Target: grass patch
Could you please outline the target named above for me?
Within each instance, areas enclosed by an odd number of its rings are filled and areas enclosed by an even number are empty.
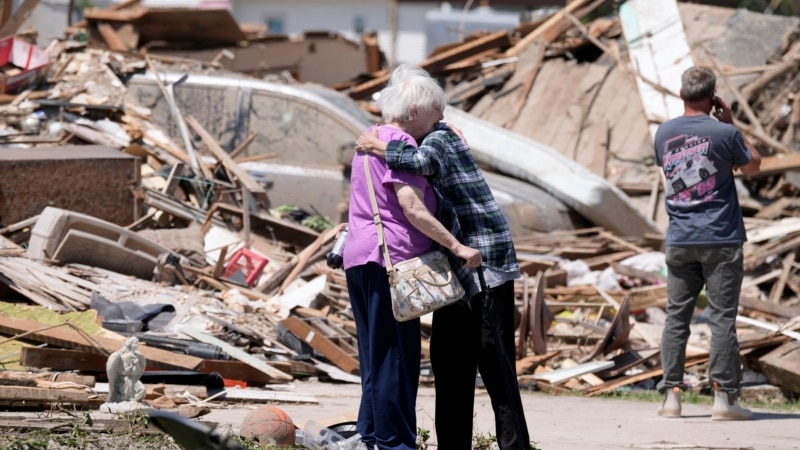
[[[800,412],[800,398],[787,398],[779,393],[774,395],[761,395],[754,398],[743,398],[739,400],[742,407],[783,412]],[[663,396],[654,390],[618,390],[611,393],[598,396],[600,398],[608,398],[659,403],[663,402]],[[713,396],[707,393],[692,391],[684,391],[681,396],[681,403],[688,404],[713,405]]]

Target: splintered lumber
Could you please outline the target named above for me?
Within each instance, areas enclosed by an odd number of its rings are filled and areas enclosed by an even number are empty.
[[[318,254],[318,250],[325,244],[327,244],[334,239],[338,232],[337,228],[331,228],[318,236],[318,237],[313,243],[302,250],[297,256],[297,260],[293,262],[294,266],[283,281],[279,290],[279,294],[283,294],[287,288],[294,280],[307,266],[314,256]]]
[[[274,377],[266,374],[240,361],[232,360],[205,360],[200,369],[204,373],[218,372],[223,378],[244,381],[250,386],[271,384],[275,382]],[[302,376],[310,376],[319,375],[320,371],[311,364],[298,361],[268,361],[267,364],[288,374]]]
[[[80,375],[73,373],[58,373],[50,372],[36,373],[21,371],[8,370],[0,372],[0,385],[35,387],[40,387],[44,384],[68,383],[86,386],[93,386],[95,383],[95,376]]]
[[[736,320],[753,326],[774,332],[779,333],[796,340],[800,342],[800,333],[794,331],[788,330],[783,329],[777,325],[770,323],[761,321],[747,317],[739,315],[737,315]]]
[[[787,153],[778,154],[773,156],[766,156],[762,157],[760,170],[757,176],[765,176],[783,173],[787,171],[800,169],[800,153],[792,152],[791,153],[787,152]],[[737,175],[741,175],[741,173],[737,171]]]
[[[95,394],[90,394],[83,391],[13,386],[0,386],[0,402],[7,403],[24,403],[27,405],[40,403],[45,404],[61,403],[86,405],[87,404],[99,404],[103,402],[103,399]]]
[[[545,363],[559,354],[559,351],[551,351],[541,355],[534,355],[526,356],[516,361],[516,374],[521,375],[529,373],[539,366]]]
[[[24,0],[21,5],[18,6],[13,14],[0,29],[0,37],[10,36],[16,34],[20,26],[28,20],[33,12],[39,4],[41,0]],[[4,0],[4,5],[7,3],[11,3],[11,0]]]
[[[208,149],[226,169],[236,177],[241,185],[251,194],[255,197],[261,208],[269,208],[270,204],[266,189],[253,178],[246,170],[242,169],[216,141],[200,124],[193,116],[187,116],[186,121],[202,139],[206,145]]]
[[[187,392],[191,395],[205,401],[219,400],[238,401],[244,401],[256,403],[266,403],[279,402],[316,404],[320,402],[316,397],[306,394],[287,392],[281,392],[263,389],[251,389],[229,388],[218,392],[210,391],[202,386],[167,385],[162,395],[173,397]],[[108,383],[97,383],[94,391],[100,393],[108,393],[109,389]],[[148,396],[152,391],[153,385],[145,385],[148,390]]]
[[[107,357],[104,355],[75,350],[48,348],[25,347],[21,349],[20,362],[21,366],[36,368],[48,368],[52,370],[73,370],[91,373],[105,373]]]
[[[465,43],[443,52],[421,62],[419,66],[429,72],[434,73],[440,71],[445,67],[450,64],[486,50],[500,47],[504,48],[511,44],[508,30],[503,30],[488,35]],[[387,72],[374,79],[356,86],[348,94],[355,99],[359,99],[364,98],[380,90],[388,81],[392,74]]]
[[[787,52],[783,56],[781,63],[769,66],[769,70],[764,71],[760,76],[748,84],[742,89],[741,94],[746,101],[750,101],[754,96],[772,82],[785,75],[791,71],[795,71],[800,63],[800,43],[795,42]]]
[[[637,310],[652,306],[665,306],[667,302],[667,295],[666,284],[661,284],[631,289],[629,292],[631,310]]]
[[[570,3],[564,8],[554,14],[543,23],[523,38],[512,47],[506,51],[505,56],[518,56],[524,50],[538,39],[542,39],[545,43],[550,42],[557,38],[562,31],[561,26],[565,23],[570,23],[567,14],[571,14],[588,3],[588,0],[575,0]]]
[[[655,368],[641,373],[612,380],[597,386],[593,386],[584,391],[590,396],[595,396],[611,392],[620,387],[632,384],[652,378],[658,377],[663,375],[663,368]],[[701,364],[708,362],[709,358],[709,354],[702,354],[686,358],[685,365],[686,368]],[[612,368],[615,364],[611,362]]]
[[[534,380],[545,381],[554,385],[562,384],[573,378],[607,369],[614,367],[614,363],[611,361],[593,361],[569,367],[567,367],[549,372],[538,373],[533,376]]]
[[[787,391],[795,393],[800,393],[800,343],[795,341],[786,343],[762,357],[759,360],[764,373],[772,384],[776,385]]]
[[[739,302],[739,306],[746,309],[756,311],[778,317],[788,320],[794,317],[800,316],[800,306],[792,306],[781,304],[777,304],[745,296],[741,296]]]
[[[132,50],[128,48],[128,47],[110,24],[106,23],[98,23],[97,27],[99,32],[103,38],[106,44],[111,50],[116,51],[125,51]]]
[[[273,382],[282,382],[291,381],[293,377],[278,369],[273,368],[265,362],[248,353],[233,346],[223,341],[194,328],[190,326],[184,325],[178,329],[183,333],[201,342],[218,346],[226,353],[230,356],[268,375],[274,379]]]
[[[24,335],[24,339],[53,345],[60,347],[85,351],[90,353],[107,355],[117,350],[123,346],[123,340],[118,340],[96,336],[90,336],[83,332],[79,332],[65,324],[58,326],[45,325],[34,321],[4,315],[0,315],[0,334],[11,336]],[[179,368],[193,370],[200,365],[203,359],[141,345],[137,349],[146,357],[148,365],[169,368]]]
[[[339,368],[349,374],[357,373],[359,369],[359,361],[329,339],[310,326],[308,323],[296,317],[289,317],[281,322],[285,327],[301,340],[306,343],[319,352]]]

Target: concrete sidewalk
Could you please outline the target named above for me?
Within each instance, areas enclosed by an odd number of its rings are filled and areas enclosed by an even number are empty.
[[[778,449],[783,450],[800,449],[800,413],[782,413],[754,411],[755,420],[742,422],[713,422],[710,418],[710,405],[683,405],[684,418],[670,419],[660,417],[655,413],[658,403],[550,395],[538,392],[523,391],[523,402],[531,438],[541,450],[681,449]],[[358,408],[360,393],[360,385],[299,381],[294,384],[296,393],[312,395],[319,400],[319,404],[299,404],[277,403],[301,429],[309,421],[330,424],[354,419]],[[432,387],[420,387],[418,398],[418,426],[431,431],[430,447],[435,449],[436,441],[433,422],[434,406],[434,391]],[[475,416],[475,431],[481,434],[494,433],[494,419],[489,398],[484,389],[476,391]],[[202,417],[204,421],[216,422],[237,432],[239,425],[251,409],[215,409],[209,415]]]

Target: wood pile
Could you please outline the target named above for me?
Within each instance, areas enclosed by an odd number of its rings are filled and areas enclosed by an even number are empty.
[[[19,347],[2,361],[16,364],[20,373],[8,374],[0,400],[12,406],[33,402],[92,405],[102,400],[102,384],[105,358],[124,341],[123,332],[97,328],[104,320],[95,316],[88,325],[76,326],[66,314],[80,312],[91,314],[95,294],[114,304],[172,304],[177,315],[169,329],[142,333],[142,347],[150,368],[185,370],[207,377],[215,373],[227,382],[254,387],[224,394],[229,401],[314,401],[267,388],[299,378],[312,376],[358,383],[358,353],[343,271],[328,268],[324,261],[337,231],[329,223],[313,228],[279,212],[270,202],[268,188],[239,165],[245,160],[238,156],[253,140],[247,139],[229,153],[188,111],[172,108],[172,119],[181,124],[185,139],[174,140],[151,117],[147,108],[128,99],[125,81],[132,73],[147,70],[157,75],[177,62],[128,52],[129,48],[98,49],[61,41],[47,47],[54,60],[47,87],[2,97],[3,146],[65,146],[99,144],[138,156],[143,162],[143,183],[130,189],[145,213],[124,228],[141,233],[177,230],[180,236],[166,239],[183,259],[160,266],[158,280],[144,280],[85,265],[29,258],[25,250],[37,217],[0,228],[0,285],[5,302],[0,314],[0,334]],[[658,357],[666,297],[661,235],[634,241],[597,228],[514,236],[523,276],[516,284],[519,319],[517,355],[519,380],[550,392],[607,393],[624,386],[652,387],[661,375]],[[604,2],[576,1],[541,23],[526,24],[514,31],[479,35],[436,53],[420,65],[448,79],[448,94],[454,103],[477,105],[479,97],[513,95],[506,123],[518,123],[547,57],[573,54],[592,45],[619,60],[612,43],[619,25],[604,17],[584,26],[579,22]],[[798,392],[797,331],[800,327],[800,263],[796,262],[800,232],[791,201],[756,208],[753,199],[747,223],[751,239],[746,248],[747,277],[741,299],[741,350],[748,369],[789,391]],[[253,284],[225,275],[239,249],[247,249],[270,261]],[[708,327],[696,324],[686,365],[697,377],[694,387],[708,386],[703,370],[708,361]],[[96,11],[97,30],[108,45],[125,25],[100,26],[116,22],[134,23],[146,12]],[[796,123],[761,112],[763,133],[781,133],[779,148],[760,138],[761,150],[770,155],[795,143],[785,136]],[[797,69],[785,69],[753,91],[742,90],[758,111]],[[355,98],[363,98],[379,89],[389,73],[374,72],[372,81],[341,84]],[[184,403],[173,389],[153,383],[147,397],[156,404]],[[775,195],[793,190],[790,177],[775,177],[783,181],[756,182]],[[769,173],[783,175],[792,154],[765,159]],[[178,69],[202,73],[216,68],[180,60]],[[200,241],[213,242],[198,251],[178,241],[194,240],[199,227]],[[53,391],[65,376],[80,395]],[[222,391],[198,388],[191,394],[204,399]],[[427,358],[428,320],[423,321],[423,358]],[[46,122],[31,123],[30,117],[45,111]],[[42,322],[46,310],[58,312],[51,323]],[[161,84],[163,98],[171,98],[170,88]],[[25,309],[11,303],[36,304]],[[793,61],[789,48],[784,62]],[[744,126],[747,113],[738,116]]]

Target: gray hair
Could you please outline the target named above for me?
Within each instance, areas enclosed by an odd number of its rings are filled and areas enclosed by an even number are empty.
[[[414,108],[426,110],[436,110],[443,112],[445,104],[445,98],[444,91],[436,80],[425,70],[417,66],[409,64],[401,64],[394,71],[388,83],[387,87],[382,90],[376,102],[384,120],[388,122],[406,122],[412,120],[411,113]]]
[[[702,67],[693,66],[682,73],[681,82],[682,80],[681,95],[684,101],[695,101],[709,98],[714,95],[716,83],[716,76],[710,69]]]

